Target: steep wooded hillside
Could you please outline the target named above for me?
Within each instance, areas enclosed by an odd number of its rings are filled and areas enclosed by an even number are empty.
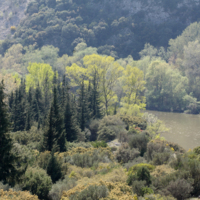
[[[98,47],[98,52],[104,54],[110,54],[116,57],[124,57],[131,54],[134,58],[138,58],[138,53],[143,48],[145,43],[149,43],[157,47],[162,46],[167,47],[168,39],[177,37],[191,22],[198,21],[200,16],[199,11],[200,5],[200,1],[176,0],[113,0],[109,1],[91,0],[37,0],[29,3],[26,10],[26,18],[22,20],[16,31],[11,38],[2,44],[0,52],[4,53],[6,49],[14,43],[20,43],[24,46],[34,44],[39,48],[45,45],[52,45],[60,49],[60,55],[65,54],[72,54],[75,46],[80,42],[84,41],[90,46]]]
[[[25,17],[25,15],[24,11],[25,11],[30,0],[5,0],[7,1],[1,0],[0,3],[0,27],[1,29],[0,34],[0,38],[1,40],[5,39],[10,33],[12,25],[13,27],[18,26],[18,24],[21,22],[19,21]]]

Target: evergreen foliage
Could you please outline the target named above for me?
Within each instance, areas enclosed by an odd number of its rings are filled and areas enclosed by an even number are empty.
[[[4,85],[3,80],[0,84],[0,161],[0,181],[6,182],[11,184],[14,185],[17,177],[21,174],[20,173],[17,169],[15,163],[18,160],[17,155],[14,155],[11,151],[13,147],[13,144],[9,134],[8,133],[10,125],[9,120],[9,118],[5,101]]]
[[[43,146],[44,144],[44,149],[50,151],[55,147],[57,146],[59,151],[65,151],[65,140],[65,133],[63,120],[60,114],[60,111],[58,103],[57,91],[56,87],[54,87],[53,96],[53,101],[51,106],[49,115],[47,119],[46,125],[46,129],[44,135]]]
[[[54,154],[54,151],[52,151],[51,154],[51,156],[47,165],[47,173],[50,177],[51,175],[52,182],[54,183],[59,180],[62,176],[61,168],[61,164],[58,161]]]

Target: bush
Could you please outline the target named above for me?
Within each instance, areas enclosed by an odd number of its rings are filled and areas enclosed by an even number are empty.
[[[133,193],[137,194],[139,196],[143,196],[144,194],[142,190],[144,187],[145,189],[146,182],[144,181],[140,181],[136,180],[132,183],[132,187]]]
[[[155,168],[156,167],[152,165],[147,163],[140,163],[138,164],[137,164],[133,166],[129,169],[128,174],[135,174],[139,169],[144,167],[148,169],[149,171],[153,171]]]
[[[185,153],[185,150],[183,148],[176,144],[171,142],[166,141],[162,141],[158,139],[154,140],[152,140],[152,141],[148,143],[147,148],[147,154],[146,152],[147,159],[148,161],[153,160],[155,153],[172,152],[172,151],[174,152],[181,153]]]
[[[11,187],[7,184],[3,184],[1,181],[0,183],[0,190],[3,189],[1,190],[8,191],[10,188]]]
[[[45,170],[47,169],[48,164],[49,160],[51,157],[51,155],[49,151],[44,151],[46,152],[41,152],[38,157],[37,159],[37,163],[39,167]]]
[[[160,165],[167,164],[171,156],[171,153],[169,152],[165,152],[161,153],[156,153],[154,154],[152,163],[155,165]]]
[[[40,199],[47,199],[47,196],[50,190],[52,185],[52,181],[50,177],[50,176],[47,175],[46,171],[40,168],[30,168],[32,167],[28,168],[25,174],[25,176],[22,184],[22,188],[23,190],[27,190],[31,192],[32,194],[36,194]]]
[[[90,149],[90,152],[89,150],[84,153],[76,153],[70,156],[68,156],[65,158],[66,162],[69,162],[70,164],[78,166],[83,168],[86,167],[91,167],[95,166],[97,167],[99,162],[101,162],[108,163],[112,161],[110,160],[113,160],[112,154],[109,148],[103,148],[105,149],[100,148],[98,149]]]
[[[170,182],[167,188],[168,191],[178,200],[186,199],[186,198],[190,197],[190,193],[192,192],[193,188],[191,184],[184,179],[178,179],[178,180]]]
[[[147,150],[147,144],[149,141],[149,139],[147,135],[145,134],[147,133],[142,133],[140,134],[134,135],[129,137],[129,144],[131,148],[138,148],[140,152],[140,154],[142,157]]]
[[[94,119],[96,120],[93,120],[90,122],[89,129],[91,133],[90,140],[93,141],[97,140],[98,134],[97,134],[100,124],[100,120]]]
[[[63,192],[63,191],[67,191],[71,189],[76,186],[76,182],[73,178],[69,178],[67,175],[63,181],[61,181],[55,182],[57,183],[53,185],[52,188],[49,193],[48,196],[50,200],[60,200],[62,196]]]
[[[123,143],[124,142],[128,142],[128,135],[126,131],[122,131],[124,132],[120,132],[118,138],[119,142]]]
[[[97,140],[100,140],[103,141],[101,140],[105,141],[114,140],[116,136],[115,132],[109,128],[105,126],[104,127],[100,127],[102,128],[98,131],[98,136]]]
[[[91,142],[91,145],[95,148],[103,147],[107,147],[108,146],[106,142],[104,141],[93,141],[95,142]]]
[[[104,185],[100,186],[92,185],[82,191],[81,192],[77,192],[73,195],[71,195],[69,199],[72,200],[87,200],[85,199],[92,200],[97,200],[102,198],[106,198],[107,197],[109,192],[108,193],[108,188]]]
[[[137,173],[136,176],[137,174],[137,179],[142,181],[146,181],[146,184],[149,186],[151,183],[151,176],[149,170],[145,167],[140,167],[142,168],[138,169]]]
[[[126,127],[125,123],[116,115],[108,115],[110,116],[106,116],[101,120],[99,128],[99,131],[105,127],[106,127],[114,132],[117,136],[122,132],[126,131],[125,127],[126,129]]]
[[[123,143],[122,146],[121,145],[116,153],[116,158],[118,162],[122,163],[126,163],[133,160],[140,155],[140,152],[136,149],[130,149],[129,145],[127,144],[129,143]]]
[[[69,151],[74,148],[81,147],[85,148],[89,148],[93,147],[91,143],[89,142],[77,142],[79,143],[72,142],[68,142],[67,145],[67,150]]]
[[[126,125],[126,129],[129,130],[129,127],[135,126],[133,127],[138,127],[142,130],[145,130],[147,127],[147,121],[144,119],[140,117],[133,116],[121,115],[120,118]]]
[[[37,196],[35,195],[31,195],[29,192],[25,191],[17,191],[17,192],[12,190],[6,191],[4,191],[0,189],[0,199],[5,200],[14,200],[12,199],[19,200],[39,200]]]

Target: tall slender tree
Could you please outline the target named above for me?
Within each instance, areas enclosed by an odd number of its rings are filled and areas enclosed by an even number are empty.
[[[65,145],[65,141],[66,141],[65,137],[65,133],[63,119],[61,116],[59,107],[57,95],[57,91],[56,87],[54,87],[53,96],[53,101],[50,108],[50,112],[47,120],[46,129],[44,136],[44,147],[45,149],[51,151],[56,145],[58,148],[58,150],[62,152],[66,150]]]
[[[5,103],[4,85],[2,80],[2,82],[0,84],[0,181],[7,182],[14,184],[14,181],[17,176],[18,171],[17,170],[15,166],[15,162],[17,159],[17,157],[11,153],[12,148],[13,146],[12,141],[8,133],[10,124],[9,121],[9,119],[7,111],[7,107]]]
[[[67,97],[67,101],[65,107],[64,118],[64,122],[66,134],[67,141],[71,141],[70,142],[77,140],[78,136],[78,135],[80,132],[80,128],[79,128],[77,120],[76,115],[75,107],[74,107],[70,96],[68,92]]]

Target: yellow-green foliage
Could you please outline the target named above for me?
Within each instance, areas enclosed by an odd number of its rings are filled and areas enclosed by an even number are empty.
[[[63,192],[63,196],[62,196],[61,200],[69,200],[69,197],[77,192],[80,192],[87,188],[91,185],[98,185],[96,186],[104,185],[108,188],[109,192],[109,195],[105,198],[101,199],[108,200],[137,200],[137,196],[132,194],[132,192],[131,187],[123,183],[117,182],[118,183],[107,182],[100,180],[99,182],[93,183],[89,183],[86,185],[78,184],[77,186],[70,190],[66,192]]]
[[[156,167],[152,173],[151,171],[151,175],[155,177],[159,177],[167,175],[172,173],[176,171],[168,165],[159,165],[161,166],[156,166]]]
[[[101,148],[103,147],[97,148],[92,148],[76,147],[78,148],[73,148],[69,151],[61,153],[55,153],[59,155],[57,156],[62,159],[63,158],[68,156],[72,156],[76,154],[83,154],[87,153],[91,155],[96,151],[98,151],[99,155],[107,155],[109,158],[110,159],[114,161],[114,156],[110,148],[109,147]]]
[[[30,63],[28,67],[27,68],[30,74],[26,75],[26,90],[28,91],[30,87],[36,88],[39,85],[40,86],[43,93],[44,94],[46,88],[48,91],[52,90],[53,80],[54,75],[54,71],[53,71],[51,66],[49,64],[39,63]]]
[[[0,200],[12,200],[10,199],[17,200],[39,200],[37,196],[35,195],[31,195],[29,192],[25,191],[14,191],[11,189],[8,191],[6,191],[0,190]]]
[[[148,195],[148,194],[144,196],[144,200],[175,200],[175,198],[173,197],[168,196],[164,197],[158,194],[152,194]]]
[[[128,172],[128,175],[135,174],[138,170],[139,169],[142,167],[146,167],[149,171],[153,171],[155,168],[155,166],[147,163],[140,163],[138,164],[137,164],[131,167]]]

